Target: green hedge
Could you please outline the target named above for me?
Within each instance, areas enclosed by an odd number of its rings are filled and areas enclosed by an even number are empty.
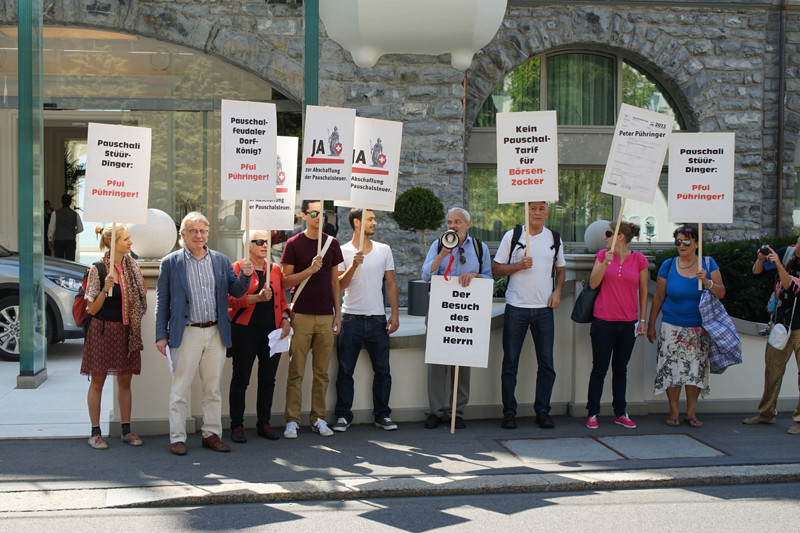
[[[769,273],[758,276],[753,275],[751,271],[758,249],[763,244],[767,244],[776,250],[783,246],[794,244],[797,240],[797,236],[786,236],[782,237],[769,237],[739,241],[703,242],[703,255],[712,257],[719,266],[727,294],[722,301],[730,315],[742,319],[757,322],[765,322],[769,320],[766,305],[775,283],[775,276]],[[655,256],[656,269],[652,273],[652,279],[656,280],[659,267],[666,259],[677,256],[677,248],[659,251]]]

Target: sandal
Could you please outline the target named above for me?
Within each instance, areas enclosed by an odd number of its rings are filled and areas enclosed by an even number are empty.
[[[697,418],[695,417],[686,417],[685,421],[690,427],[695,428],[699,428],[703,427],[703,423]]]
[[[676,427],[680,426],[680,422],[679,417],[675,416],[676,417],[668,417],[665,421],[665,423],[669,426]]]

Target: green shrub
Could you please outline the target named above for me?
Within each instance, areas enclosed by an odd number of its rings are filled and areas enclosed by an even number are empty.
[[[399,195],[395,203],[395,209],[391,216],[397,222],[400,229],[413,231],[422,230],[423,245],[427,249],[427,243],[425,237],[425,229],[438,230],[445,218],[444,208],[441,201],[431,190],[421,187],[413,187]]]
[[[756,258],[756,253],[762,244],[767,244],[777,251],[780,247],[793,244],[798,240],[796,236],[785,236],[781,237],[770,237],[737,241],[703,242],[703,255],[712,257],[719,267],[726,290],[726,295],[722,302],[730,315],[742,319],[757,322],[765,322],[769,320],[766,305],[776,280],[773,272],[756,276],[752,274],[752,266]],[[656,268],[652,273],[652,279],[656,280],[659,268],[666,259],[677,256],[677,248],[659,251],[655,257]]]

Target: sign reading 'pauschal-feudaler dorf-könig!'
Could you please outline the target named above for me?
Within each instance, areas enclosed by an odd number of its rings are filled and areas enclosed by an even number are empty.
[[[277,146],[276,104],[269,103],[227,100],[221,100],[221,200],[273,200],[276,196],[275,169]]]
[[[100,222],[146,223],[147,213],[151,151],[151,128],[94,123],[88,124],[85,184],[84,189],[83,216],[85,220]]]

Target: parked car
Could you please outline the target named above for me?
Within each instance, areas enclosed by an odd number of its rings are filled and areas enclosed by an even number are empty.
[[[46,297],[46,312],[45,319],[46,337],[49,343],[61,342],[73,338],[82,338],[84,334],[82,327],[76,325],[72,315],[72,305],[87,269],[85,265],[75,262],[46,256],[44,263],[44,281],[43,285]],[[0,245],[0,359],[18,362],[20,354],[19,292],[19,254]]]

